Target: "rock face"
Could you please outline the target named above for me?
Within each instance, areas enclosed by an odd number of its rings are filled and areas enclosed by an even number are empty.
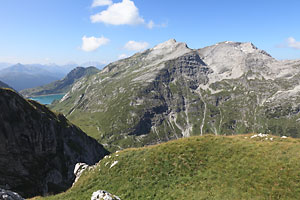
[[[189,49],[185,43],[179,43],[174,40],[170,40],[126,59],[109,64],[99,73],[76,83],[60,102],[55,105],[54,109],[62,112],[89,134],[100,140],[113,150],[134,146],[153,144],[178,138],[211,133],[218,134],[237,134],[253,132],[269,133],[296,137],[300,137],[300,97],[300,60],[279,61],[271,57],[268,53],[255,47],[252,43],[224,42],[200,49]]]
[[[102,190],[99,190],[97,191],[92,194],[91,200],[121,200],[120,198],[107,192]]]
[[[7,190],[0,189],[0,200],[24,200],[21,196],[14,192]]]
[[[62,115],[53,113],[46,107],[34,101],[24,99],[12,90],[6,89],[0,89],[0,187],[6,189],[12,190],[17,192],[24,197],[31,197],[37,195],[43,195],[60,192],[65,190],[72,185],[75,178],[73,172],[75,164],[79,162],[83,162],[91,165],[97,162],[108,153],[97,141],[89,137],[77,127],[72,124]]]
[[[69,73],[68,73],[66,77],[61,80],[56,81],[46,85],[34,88],[23,90],[19,93],[26,97],[30,97],[34,96],[45,95],[63,93],[65,93],[71,88],[74,83],[83,77],[98,73],[100,70],[94,67],[88,67],[86,68],[82,67],[78,67],[74,69]]]

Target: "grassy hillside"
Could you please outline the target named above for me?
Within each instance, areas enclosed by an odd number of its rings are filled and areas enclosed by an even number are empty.
[[[142,148],[130,149],[115,153],[99,162],[96,168],[85,172],[73,188],[59,195],[35,199],[50,200],[59,199],[64,200],[89,199],[94,191],[101,189],[116,195],[123,199],[199,199],[298,199],[300,195],[300,139],[295,139],[274,137],[272,142],[269,135],[267,138],[250,138],[251,135],[235,136],[214,136],[209,135],[201,137],[193,137],[176,140],[161,144]],[[115,161],[119,162],[112,166]]]

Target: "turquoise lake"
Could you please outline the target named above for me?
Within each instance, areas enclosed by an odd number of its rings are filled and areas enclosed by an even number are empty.
[[[48,95],[35,97],[28,98],[36,101],[37,101],[42,104],[50,104],[55,100],[59,100],[65,95],[63,94],[56,94],[52,95]]]

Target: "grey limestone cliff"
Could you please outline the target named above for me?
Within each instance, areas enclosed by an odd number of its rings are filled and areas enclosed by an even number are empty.
[[[110,64],[97,74],[79,81],[72,88],[54,108],[63,113],[89,134],[105,144],[108,148],[115,149],[153,144],[178,138],[211,133],[226,135],[254,132],[271,133],[277,135],[300,136],[300,111],[300,60],[280,61],[275,59],[264,51],[257,48],[251,43],[232,42],[228,41],[199,49],[189,49],[185,43],[184,44],[171,40],[128,58]]]

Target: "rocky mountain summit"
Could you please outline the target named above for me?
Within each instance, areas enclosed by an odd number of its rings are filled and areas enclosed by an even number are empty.
[[[77,67],[67,74],[67,76],[60,80],[52,82],[52,83],[42,86],[34,88],[27,89],[20,91],[20,95],[21,94],[26,97],[30,97],[42,95],[46,95],[64,93],[71,89],[72,85],[81,78],[85,76],[87,76],[98,73],[100,70],[95,67],[86,67],[88,68],[81,67]]]
[[[109,148],[116,150],[132,146],[138,146],[153,144],[178,138],[209,133],[227,135],[254,132],[271,133],[277,135],[284,135],[296,137],[300,136],[300,126],[299,122],[300,100],[299,96],[300,88],[300,60],[292,60],[280,61],[273,58],[266,52],[257,48],[251,43],[232,42],[228,41],[199,49],[191,49],[184,43],[179,43],[173,39],[130,57],[107,65],[101,72],[90,77],[84,78],[74,84],[71,90],[52,108],[64,114],[87,133],[103,143]]]
[[[83,162],[91,165],[97,162],[108,153],[97,141],[88,136],[78,128],[69,122],[63,115],[53,113],[45,106],[31,100],[26,100],[10,89],[0,89],[0,188],[11,190],[26,198],[38,195],[43,195],[60,192],[65,190],[72,185],[75,178],[73,171],[76,163]]]

